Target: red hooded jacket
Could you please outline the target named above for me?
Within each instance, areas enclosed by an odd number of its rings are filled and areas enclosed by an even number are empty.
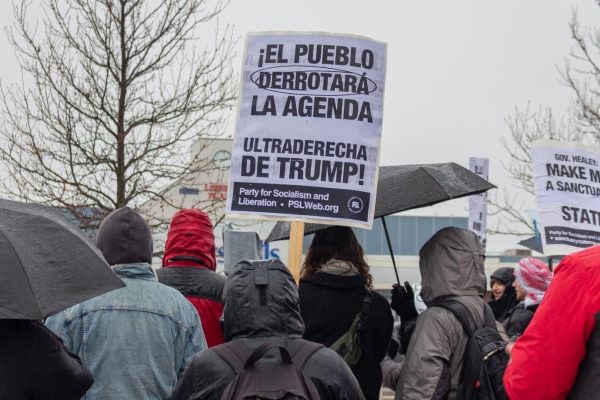
[[[512,360],[505,371],[504,380],[506,392],[511,400],[526,400],[586,399],[596,399],[600,392],[600,312],[600,245],[566,256],[556,268],[556,272],[543,300],[523,335],[517,341],[512,351]]]
[[[185,209],[176,213],[172,219],[167,238],[163,260],[163,268],[157,271],[159,281],[180,291],[194,306],[199,314],[206,339],[209,347],[224,343],[223,333],[220,322],[223,310],[223,289],[226,277],[215,272],[216,266],[216,259],[213,228],[209,217],[203,212],[197,209]]]

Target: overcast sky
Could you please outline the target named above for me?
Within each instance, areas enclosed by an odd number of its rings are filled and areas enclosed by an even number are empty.
[[[235,24],[236,31],[242,38],[238,46],[239,66],[243,49],[243,39],[246,32],[276,30],[310,30],[364,35],[388,43],[388,55],[381,155],[381,165],[446,162],[453,161],[468,167],[468,158],[474,156],[490,158],[490,180],[501,189],[511,191],[511,181],[501,164],[509,159],[500,144],[500,138],[509,132],[504,118],[513,114],[516,107],[553,107],[559,114],[564,112],[572,97],[568,88],[561,83],[558,70],[572,47],[569,28],[573,10],[577,6],[582,24],[600,24],[600,9],[593,0],[570,1],[562,0],[507,0],[499,2],[464,0],[395,1],[307,0],[300,2],[276,0],[233,0],[220,20]],[[467,216],[467,199],[459,199],[408,213],[413,214]],[[495,251],[516,247],[517,238],[495,236],[488,239],[488,250]]]
[[[600,9],[593,0],[507,0],[494,2],[473,0],[386,1],[324,0],[233,0],[220,18],[220,24],[231,23],[239,36],[237,65],[240,66],[245,32],[277,30],[318,31],[364,35],[388,43],[388,55],[381,157],[381,165],[446,162],[453,161],[468,167],[468,157],[473,156],[490,157],[490,180],[501,188],[510,190],[511,182],[501,164],[509,159],[500,145],[499,139],[509,132],[504,119],[513,114],[516,106],[523,107],[529,102],[532,108],[551,106],[559,113],[563,113],[571,99],[571,92],[560,82],[558,70],[572,45],[568,25],[574,7],[578,7],[582,23],[600,25]],[[4,82],[17,80],[19,76],[12,51],[4,33],[0,38],[0,50],[4,55],[0,69],[0,76]],[[411,213],[466,216],[466,199],[460,199]],[[495,251],[516,246],[517,238],[490,237],[488,250]],[[0,1],[0,25],[11,25],[12,19],[9,0]],[[233,133],[233,121],[229,124],[228,133]]]

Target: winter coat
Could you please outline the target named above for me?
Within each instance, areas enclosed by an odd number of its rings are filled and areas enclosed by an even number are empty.
[[[600,390],[600,304],[600,245],[566,256],[556,268],[552,282],[526,331],[517,341],[512,351],[512,361],[508,366],[504,376],[504,382],[507,393],[513,400],[527,399],[531,400],[542,399],[546,400],[565,399],[596,399]]]
[[[523,302],[521,302],[511,310],[507,314],[505,319],[502,323],[509,337],[516,335],[522,335],[532,319],[536,310],[540,304],[535,304],[525,307]]]
[[[75,400],[81,398],[93,382],[92,375],[77,356],[68,352],[58,337],[39,322],[27,320],[0,320],[0,399],[21,400]]]
[[[488,303],[494,314],[495,319],[500,322],[504,321],[508,312],[514,308],[519,302],[516,297],[516,293],[512,284],[514,281],[514,268],[504,267],[496,270],[491,276],[491,280],[496,280],[502,282],[505,286],[505,290],[502,296],[496,300],[492,300]]]
[[[224,327],[226,341],[239,341],[252,350],[267,342],[287,345],[294,339],[302,337],[304,326],[299,310],[297,289],[294,280],[285,266],[278,260],[260,262],[240,262],[227,278],[225,289]],[[235,373],[217,354],[209,349],[196,356],[170,399],[175,400],[218,400],[229,383],[233,380]],[[322,400],[355,400],[364,399],[357,381],[341,357],[328,348],[321,348],[308,359],[302,370],[314,383]],[[255,282],[260,279],[268,284],[258,287]],[[269,354],[270,360],[275,357]]]
[[[91,299],[67,309],[47,319],[46,325],[59,335],[69,349],[75,353],[87,364],[95,378],[95,383],[86,394],[85,400],[163,400],[167,398],[195,353],[207,348],[199,317],[192,305],[176,290],[158,282],[151,266],[143,262],[130,262],[134,260],[140,261],[151,257],[151,237],[149,228],[138,214],[127,208],[121,208],[108,215],[100,226],[97,238],[98,247],[109,255],[110,260],[124,263],[111,266],[127,286]],[[135,249],[150,250],[147,254],[135,253]]]
[[[340,337],[347,332],[356,316],[361,310],[365,293],[365,279],[359,275],[343,276],[322,272],[317,272],[309,276],[301,279],[299,285],[300,309],[306,328],[304,335],[305,339],[320,343],[329,347]],[[361,360],[351,369],[358,381],[367,400],[378,400],[382,382],[382,373],[380,364],[386,354],[393,327],[393,319],[388,301],[378,293],[372,291],[373,295],[368,319],[360,337],[362,348]]]
[[[220,321],[223,311],[223,291],[225,280],[224,276],[215,272],[216,264],[215,247],[213,229],[210,220],[206,214],[196,209],[187,209],[177,212],[171,222],[165,247],[165,252],[163,260],[163,268],[157,271],[157,275],[160,282],[176,289],[181,293],[194,305],[200,317],[208,346],[210,347],[223,343],[224,339]]]
[[[428,307],[417,319],[415,330],[409,345],[396,391],[396,400],[455,399],[463,362],[463,357],[468,339],[460,323],[448,309],[433,306],[436,302],[450,296],[462,303],[470,310],[475,321],[481,326],[483,322],[484,303],[482,297],[486,287],[483,265],[483,253],[479,240],[471,231],[450,226],[439,231],[421,248],[419,265],[422,279],[421,297]]]

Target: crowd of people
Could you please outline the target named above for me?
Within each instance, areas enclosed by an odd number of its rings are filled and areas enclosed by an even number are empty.
[[[179,210],[171,221],[161,269],[152,269],[153,244],[149,226],[136,211],[126,207],[114,211],[102,221],[96,235],[96,245],[125,286],[68,308],[42,321],[0,320],[0,399],[132,399],[215,400],[229,398],[267,398],[377,400],[383,384],[395,391],[395,399],[463,399],[478,388],[465,387],[466,356],[472,334],[447,302],[458,304],[476,328],[488,326],[502,338],[502,350],[510,358],[504,371],[502,392],[497,398],[524,399],[591,399],[600,388],[596,375],[600,370],[600,245],[565,257],[553,273],[545,263],[531,256],[520,260],[514,268],[502,268],[491,274],[488,303],[483,250],[477,236],[467,229],[445,227],[430,238],[419,251],[419,266],[422,279],[419,296],[427,308],[416,310],[413,289],[408,283],[393,286],[390,302],[375,290],[365,255],[350,227],[330,227],[316,232],[303,263],[299,286],[280,260],[242,261],[226,276],[217,273],[213,227],[206,213],[196,209]],[[394,332],[393,310],[400,319],[399,332]]]

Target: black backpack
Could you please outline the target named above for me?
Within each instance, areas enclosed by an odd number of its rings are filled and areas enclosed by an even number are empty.
[[[469,337],[463,358],[463,364],[460,382],[457,388],[457,400],[508,400],[502,380],[508,360],[505,350],[506,344],[498,332],[493,313],[488,305],[484,303],[484,327],[477,326],[469,309],[461,301],[450,299],[446,299],[434,305],[448,309],[461,324],[465,332]]]
[[[286,347],[267,342],[252,351],[238,341],[228,342],[209,349],[218,355],[235,371],[236,375],[232,381],[225,389],[221,396],[221,400],[257,400],[261,399],[270,400],[319,400],[320,396],[311,379],[302,372],[302,368],[306,361],[318,350],[323,347],[323,345],[297,338]],[[280,357],[277,362],[271,362],[257,363],[261,358],[273,349],[278,349]]]

